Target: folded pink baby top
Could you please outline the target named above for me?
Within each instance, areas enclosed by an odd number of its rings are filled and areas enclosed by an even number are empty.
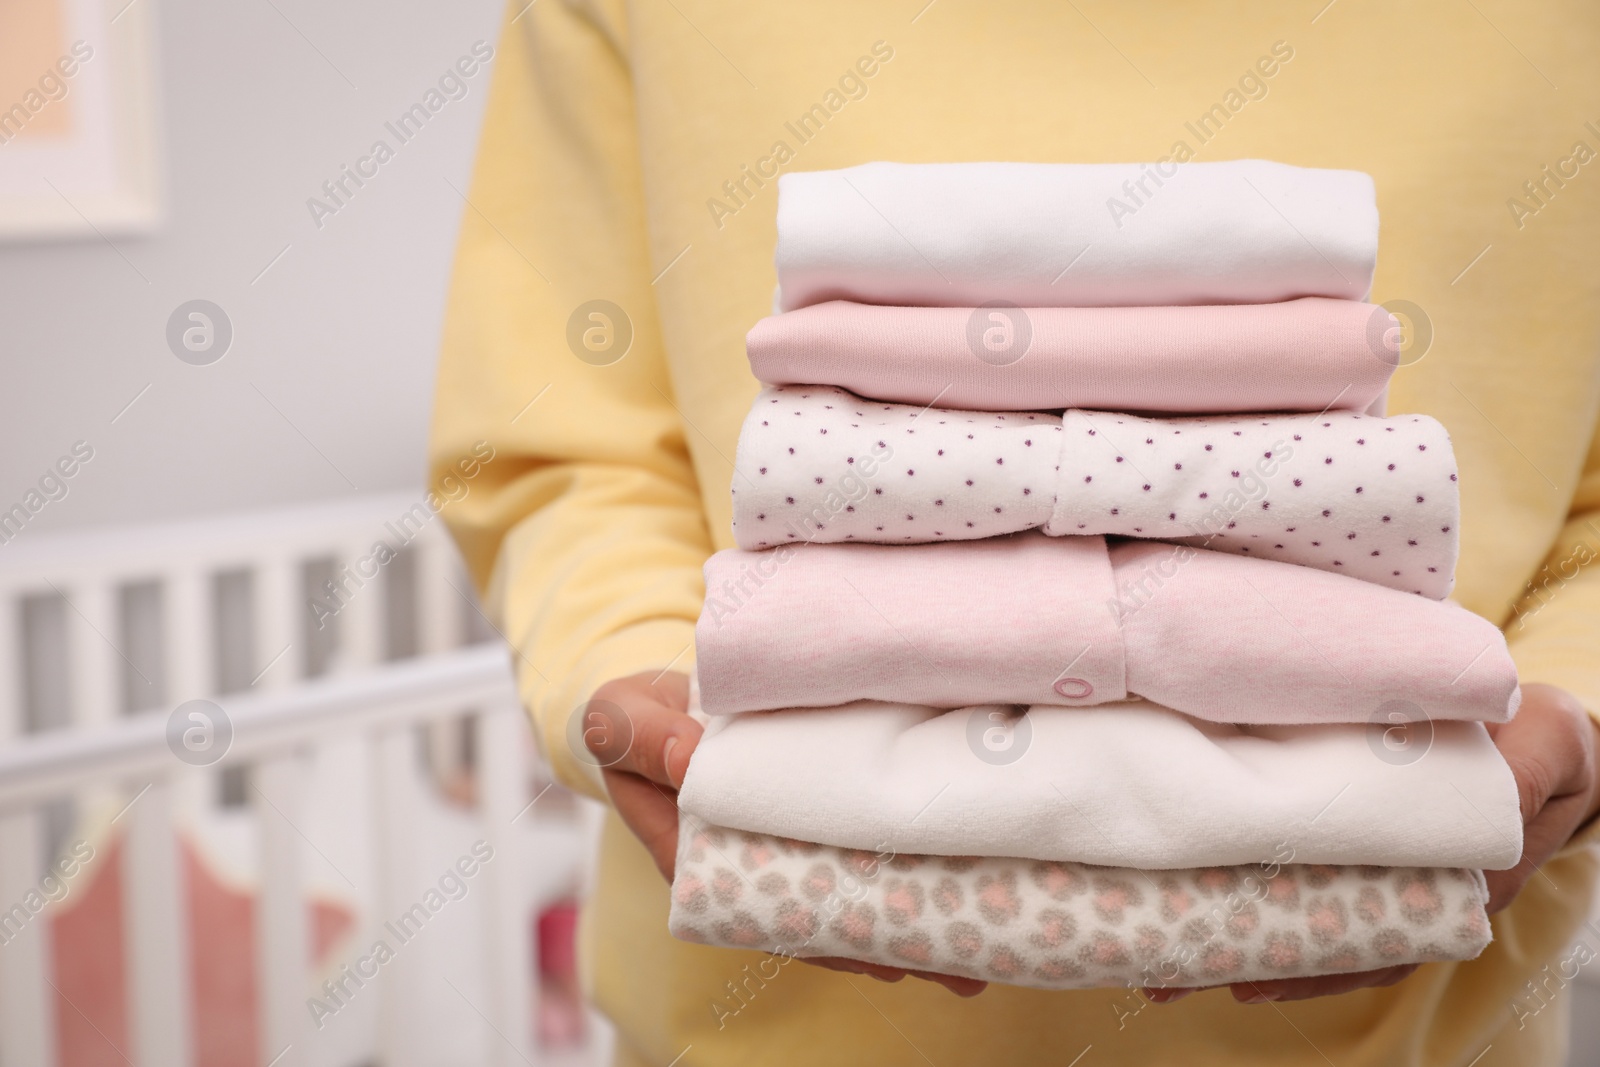
[[[1358,302],[1310,297],[1281,303],[1183,307],[1033,308],[896,307],[833,301],[762,319],[747,335],[751,370],[765,384],[831,384],[868,398],[958,409],[1018,411],[1078,408],[1170,413],[1365,410],[1380,396],[1398,362],[1396,321],[1384,308]]]
[[[1126,697],[1123,635],[1110,605],[1116,597],[1112,568],[1103,538],[1051,539],[1035,535],[971,543],[935,543],[903,548],[868,545],[799,545],[766,552],[721,551],[705,565],[707,595],[695,633],[702,706],[709,715],[797,706],[825,706],[868,697],[950,706],[996,701],[1089,703]]]
[[[1302,168],[1260,159],[1176,164],[1058,164],[991,162],[910,164],[876,162],[838,170],[788,173],[780,177],[776,217],[777,311],[839,299],[891,305],[969,307],[1000,300],[1027,307],[1267,303],[1314,295],[1361,301],[1369,291],[1377,253],[1378,217],[1373,180],[1359,171]]]
[[[682,818],[668,929],[685,941],[773,953],[778,967],[795,958],[829,956],[1044,989],[1188,987],[1370,970],[1411,963],[1474,959],[1491,940],[1482,872],[1455,868],[1405,868],[1307,865],[1284,862],[1160,871],[999,858],[925,856],[843,849],[708,825]]]
[[[866,698],[950,707],[984,703],[1089,705],[1139,695],[1206,720],[1241,723],[1368,722],[1395,712],[1433,719],[1505,721],[1515,710],[1520,693],[1503,635],[1493,624],[1451,602],[1437,602],[1309,568],[1158,542],[1107,543],[1100,537],[1051,538],[1033,532],[978,541],[911,545],[803,544],[756,552],[729,550],[714,554],[705,565],[706,599],[695,633],[703,710],[714,715],[780,708],[823,707]]]
[[[1051,535],[1100,534],[1184,540],[1209,548],[1305,565],[1441,600],[1450,592],[1458,549],[1459,497],[1453,450],[1443,426],[1425,415],[1379,418],[1346,411],[1286,416],[1226,416],[1156,419],[1071,409],[1061,417],[1037,413],[956,411],[868,401],[833,386],[768,387],[758,396],[740,434],[732,491],[734,540],[746,549],[792,542],[868,542],[896,544],[981,538],[1039,527]]]
[[[840,847],[917,854],[1015,857],[1155,870],[1280,860],[1287,845],[1298,862],[1507,869],[1520,860],[1522,825],[1516,781],[1482,723],[1436,722],[1397,728],[1383,723],[1241,726],[1205,722],[1140,700],[1088,708],[983,706],[950,710],[867,700],[833,708],[712,717],[694,753],[678,797],[680,809],[705,823]]]

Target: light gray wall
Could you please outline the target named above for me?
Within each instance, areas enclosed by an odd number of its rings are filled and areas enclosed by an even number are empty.
[[[467,96],[449,102],[318,229],[305,202],[380,139],[400,144],[383,126],[418,101],[477,40],[495,46],[500,7],[489,0],[359,0],[334,5],[309,0],[138,0],[149,5],[155,22],[167,221],[152,237],[0,245],[0,510],[11,507],[78,439],[89,441],[95,456],[70,482],[68,496],[45,507],[21,535],[29,539],[76,526],[253,508],[419,484],[445,289],[461,212],[474,148],[493,64],[466,80]],[[219,363],[196,367],[177,360],[166,344],[166,321],[177,306],[196,297],[216,302],[233,322],[233,344]]]

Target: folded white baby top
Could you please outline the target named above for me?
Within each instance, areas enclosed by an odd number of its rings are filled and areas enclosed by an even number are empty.
[[[839,170],[789,173],[779,178],[776,309],[782,311],[836,299],[891,305],[976,306],[994,300],[1027,307],[1265,303],[1312,295],[1359,300],[1368,294],[1376,260],[1378,217],[1373,180],[1361,172],[1302,168],[1261,160],[1175,164],[871,163]]]
[[[1040,527],[1050,535],[1107,534],[1173,540],[1326,570],[1435,599],[1450,594],[1458,551],[1459,497],[1454,455],[1447,432],[1436,420],[1419,414],[1382,418],[1346,411],[1296,415],[1214,416],[1159,419],[1073,409],[1061,417],[1038,413],[961,411],[869,401],[832,386],[778,386],[759,394],[741,431],[732,486],[734,539],[746,549],[799,541],[892,543],[975,539]]]
[[[1519,862],[1522,826],[1516,783],[1481,723],[1414,724],[1398,742],[1392,726],[1359,724],[1237,727],[1203,722],[1142,701],[1086,708],[1034,707],[1021,716],[998,706],[948,710],[863,700],[845,707],[714,718],[704,730],[679,794],[679,808],[705,823],[847,848],[917,854],[1008,857],[1162,869],[1269,862],[1291,847],[1297,862],[1504,869]]]
[[[951,707],[987,703],[1086,705],[1139,695],[1196,717],[1225,722],[1287,723],[1366,722],[1396,714],[1419,718],[1503,721],[1516,711],[1519,695],[1516,671],[1502,634],[1493,624],[1452,602],[1437,602],[1309,568],[1156,542],[1107,543],[1100,537],[1051,538],[1031,532],[977,541],[913,545],[801,544],[756,552],[720,551],[705,563],[706,598],[696,630],[697,664],[704,710],[715,715],[795,707],[825,707],[865,698]]]
[[[1198,986],[1378,969],[1402,964],[1475,958],[1492,939],[1483,874],[1473,870],[1304,865],[1283,860],[1256,865],[1156,871],[1001,858],[942,857],[848,850],[711,826],[682,818],[668,929],[681,940],[778,954],[780,967],[793,958],[836,956],[913,969],[1047,989]]]

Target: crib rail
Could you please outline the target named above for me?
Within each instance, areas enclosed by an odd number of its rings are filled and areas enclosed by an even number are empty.
[[[28,530],[0,545],[0,908],[9,908],[37,888],[51,834],[47,808],[63,799],[112,811],[121,842],[129,1059],[137,1067],[187,1067],[194,1062],[184,886],[176,827],[228,768],[249,766],[260,876],[256,892],[258,1063],[265,1067],[319,1067],[307,1009],[311,972],[300,812],[307,761],[330,737],[358,738],[372,769],[377,914],[404,911],[413,837],[405,817],[418,801],[418,764],[430,758],[429,730],[442,736],[468,711],[477,718],[476,816],[498,859],[484,868],[487,901],[490,1002],[472,1005],[495,1034],[486,1042],[496,1063],[538,1062],[530,1046],[531,940],[513,925],[527,902],[513,821],[531,800],[522,724],[503,644],[471,644],[489,634],[437,513],[418,492],[262,513],[32,539]],[[0,1067],[55,1065],[57,996],[50,978],[49,922],[30,920],[0,945]],[[167,732],[172,709],[198,698],[222,707],[234,733],[225,757],[201,768],[178,759]],[[387,1067],[417,1063],[407,998],[420,995],[402,969],[379,984],[378,1059]],[[64,647],[43,654],[28,607],[53,609]]]
[[[484,834],[498,858],[484,870],[497,916],[522,897],[514,820],[526,803],[526,768],[519,766],[521,715],[501,648],[482,646],[280,692],[252,693],[225,702],[235,735],[224,764],[253,760],[285,834],[294,837],[294,782],[307,747],[337,731],[358,731],[376,754],[381,794],[398,803],[377,806],[379,839],[404,848],[407,827],[389,821],[404,816],[404,794],[413,786],[414,726],[468,707],[480,708],[486,745],[499,767],[484,777],[479,800]],[[170,794],[174,779],[188,772],[168,748],[164,718],[142,715],[93,731],[63,731],[20,740],[0,752],[0,869],[25,871],[35,866],[18,851],[38,847],[38,804],[70,791],[117,782],[131,794],[124,877],[131,890],[128,902],[136,1064],[183,1066],[193,1061],[184,1036],[192,1030],[187,1011],[182,888],[173,836]],[[261,945],[258,985],[268,1006],[261,1025],[278,1067],[304,1061],[309,986],[303,897],[292,860],[299,840],[281,842],[264,833],[261,846],[280,855],[263,859]],[[498,928],[485,938],[497,987],[492,1003],[478,1007],[501,1036],[500,1062],[526,1062],[530,988],[528,943]],[[7,1063],[51,1064],[50,1012],[42,1010],[43,993],[32,1002],[6,1003],[0,1011]],[[50,991],[41,951],[17,953],[15,942],[0,952],[1,989]],[[409,1050],[392,1046],[382,1062],[405,1065]],[[403,871],[406,857],[389,854],[384,863]],[[389,911],[403,911],[402,888]]]
[[[402,662],[374,671],[310,683],[289,693],[251,692],[221,701],[235,733],[227,755],[216,766],[220,768],[261,759],[273,760],[340,729],[371,731],[421,723],[466,707],[517,708],[503,647],[482,645],[451,653]],[[58,731],[22,738],[0,750],[0,812],[96,784],[166,777],[177,772],[167,741],[165,716],[134,716],[96,731]]]

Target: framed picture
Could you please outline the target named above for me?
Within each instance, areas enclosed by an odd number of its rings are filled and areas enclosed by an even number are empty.
[[[149,232],[160,222],[159,172],[154,99],[153,0],[0,0],[0,241],[86,237]]]

